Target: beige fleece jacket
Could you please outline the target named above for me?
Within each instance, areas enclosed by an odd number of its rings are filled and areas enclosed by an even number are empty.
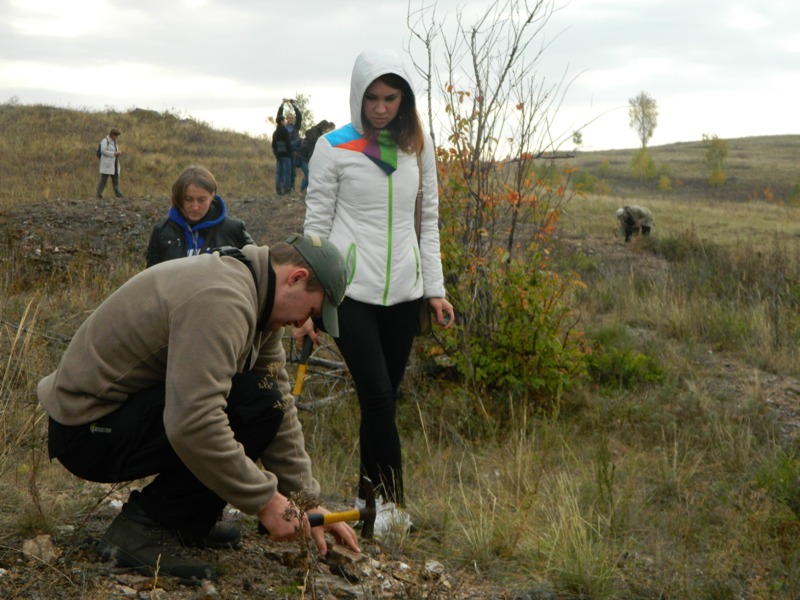
[[[140,272],[109,296],[77,330],[55,371],[40,381],[37,390],[41,405],[52,418],[63,425],[88,424],[118,408],[133,393],[165,381],[166,389],[164,421],[167,437],[180,458],[201,482],[229,503],[247,514],[256,514],[278,490],[285,495],[301,490],[317,495],[320,487],[312,475],[310,459],[305,449],[303,431],[291,396],[281,332],[257,331],[257,322],[267,301],[269,248],[248,246],[243,249],[258,274],[257,287],[247,266],[235,258],[210,254],[168,261]],[[233,375],[251,367],[265,375],[264,385],[277,385],[284,398],[285,412],[279,433],[260,459],[264,469],[248,458],[234,436],[224,411]]]

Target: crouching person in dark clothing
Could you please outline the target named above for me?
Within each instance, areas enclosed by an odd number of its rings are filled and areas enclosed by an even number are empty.
[[[319,494],[290,390],[282,339],[283,326],[303,323],[310,317],[321,317],[328,334],[338,335],[337,308],[345,294],[346,278],[343,257],[331,243],[314,236],[294,236],[271,247],[248,247],[167,261],[138,273],[104,301],[76,331],[56,370],[38,383],[38,397],[49,418],[49,452],[71,472],[84,479],[100,482],[121,482],[155,476],[150,483],[132,493],[99,542],[101,556],[149,575],[158,571],[190,582],[216,578],[214,567],[183,552],[182,546],[233,548],[240,546],[240,531],[233,525],[219,520],[227,503],[247,514],[256,515],[274,541],[292,540],[301,534],[312,537],[321,555],[327,553],[325,530],[352,550],[359,551],[355,533],[350,526],[341,522],[311,529],[305,516],[302,524],[285,516],[291,493]],[[329,512],[321,506],[308,512]]]
[[[649,209],[640,206],[632,205],[621,208],[616,211],[616,216],[619,222],[623,233],[625,237],[625,242],[629,242],[631,237],[637,235],[641,232],[642,236],[649,236],[651,228],[655,225],[652,213]]]

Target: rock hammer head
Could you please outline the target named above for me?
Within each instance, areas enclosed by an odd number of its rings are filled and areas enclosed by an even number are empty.
[[[366,497],[366,507],[362,509],[360,514],[362,525],[361,535],[363,539],[372,539],[374,535],[374,527],[376,516],[376,502],[374,485],[370,478],[363,476],[361,480],[360,487]]]

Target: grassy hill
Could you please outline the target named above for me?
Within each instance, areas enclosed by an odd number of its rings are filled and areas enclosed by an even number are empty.
[[[19,202],[61,199],[93,198],[98,174],[98,160],[95,154],[97,144],[113,126],[121,129],[119,144],[123,153],[121,182],[125,195],[141,197],[167,195],[174,179],[184,166],[201,163],[215,173],[221,186],[229,195],[247,197],[263,195],[274,188],[274,162],[268,140],[233,132],[216,130],[203,123],[167,112],[135,109],[125,112],[93,112],[36,105],[18,105],[0,103],[0,162],[3,166],[3,185],[0,191],[0,205]]]
[[[667,192],[659,191],[658,180],[641,181],[631,178],[630,163],[638,149],[586,152],[579,152],[572,163],[578,168],[606,181],[612,194],[633,198],[670,197],[678,199],[709,199],[734,201],[761,200],[784,202],[794,197],[800,202],[800,135],[786,135],[740,138],[727,140],[728,152],[726,163],[727,183],[716,189],[708,185],[708,172],[704,166],[705,149],[701,141],[670,144],[649,148],[649,152],[659,171],[665,172],[670,181],[671,190]]]
[[[563,165],[580,169],[604,185],[567,203],[551,250],[558,272],[577,274],[581,284],[570,299],[575,322],[591,345],[587,382],[559,397],[555,410],[542,414],[511,389],[496,390],[493,398],[458,381],[409,373],[397,412],[405,457],[406,492],[419,529],[379,555],[383,581],[410,581],[406,570],[392,578],[387,553],[418,571],[432,559],[446,565],[446,577],[435,581],[426,572],[396,598],[547,598],[611,600],[702,599],[793,599],[800,595],[800,220],[790,198],[799,181],[800,135],[729,140],[728,185],[718,189],[706,184],[700,142],[650,148],[651,156],[670,178],[672,192],[630,177],[629,164],[637,149],[579,153]],[[173,115],[139,111],[100,113],[5,105],[0,106],[0,163],[5,168],[0,204],[6,250],[0,259],[0,350],[4,362],[0,399],[0,596],[110,598],[119,574],[98,561],[91,548],[110,516],[109,496],[124,499],[128,488],[82,482],[47,460],[44,417],[34,394],[37,380],[54,368],[66,339],[105,296],[141,268],[141,246],[177,171],[194,161],[213,169],[226,193],[243,198],[273,196],[272,163],[265,141],[219,130]],[[358,407],[351,394],[300,416],[317,475],[326,493],[350,502],[358,460]],[[249,527],[244,553],[217,553],[224,570],[218,584],[221,597],[288,597],[304,595],[318,576],[317,565],[298,567],[284,587],[275,587],[276,561]],[[91,202],[96,178],[95,145],[111,125],[122,128],[124,190],[140,202]],[[651,236],[623,243],[613,212],[624,203],[642,203],[652,208],[657,222]],[[61,555],[46,567],[22,556],[21,543],[40,533],[50,533]],[[65,212],[76,220],[87,245],[64,243]],[[175,587],[141,593],[175,600],[188,595]],[[237,212],[257,205],[272,216],[275,202],[240,202]],[[135,256],[107,250],[124,242],[140,250]],[[37,218],[28,218],[23,202],[39,202]],[[67,199],[52,210],[48,200]]]
[[[168,112],[134,109],[124,112],[94,112],[37,105],[0,104],[0,161],[4,172],[0,204],[58,199],[92,198],[97,178],[96,145],[113,125],[121,129],[120,145],[125,154],[122,164],[123,189],[127,195],[139,197],[160,196],[167,193],[175,176],[187,165],[201,163],[215,173],[227,197],[254,197],[272,193],[274,186],[274,162],[268,140],[234,132],[216,130],[201,122]],[[704,151],[701,142],[680,143],[650,148],[650,153],[657,166],[668,173],[672,186],[672,192],[659,192],[657,181],[639,181],[631,178],[629,164],[638,149],[580,152],[568,163],[603,182],[608,194],[635,199],[659,198],[745,200],[770,198],[776,201],[786,201],[800,183],[800,135],[729,139],[728,183],[718,190],[707,186],[703,163]]]

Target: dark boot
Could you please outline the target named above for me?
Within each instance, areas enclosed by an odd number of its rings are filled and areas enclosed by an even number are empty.
[[[202,537],[185,533],[179,532],[178,536],[183,545],[200,548],[225,549],[237,549],[241,547],[241,534],[238,528],[234,524],[218,521],[214,526],[206,535]]]
[[[241,535],[237,526],[231,523],[217,521],[210,531],[204,535],[193,532],[175,530],[179,542],[185,546],[201,548],[224,549],[237,549],[241,547]],[[133,492],[129,500],[124,506],[124,511],[128,517],[138,522],[156,527],[161,526],[146,513],[136,501],[139,497],[139,492]]]
[[[182,549],[180,536],[174,531],[163,528],[133,505],[126,504],[121,512],[112,522],[101,539],[99,545],[99,552],[105,560],[115,560],[119,566],[132,568],[148,576],[153,576],[157,573],[173,576],[187,583],[198,583],[204,579],[216,580],[216,573],[213,566],[185,554]]]

